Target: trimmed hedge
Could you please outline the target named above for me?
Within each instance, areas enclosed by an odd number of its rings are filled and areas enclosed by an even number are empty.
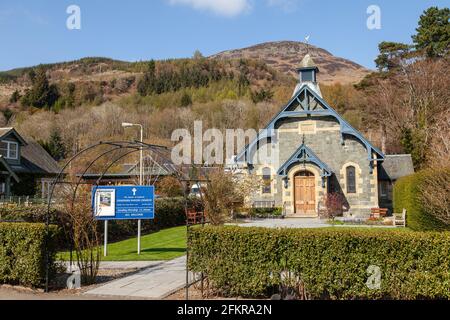
[[[273,208],[250,208],[248,211],[248,212],[251,217],[266,218],[273,216],[278,217],[282,215],[282,208],[280,207],[275,207]]]
[[[416,232],[404,230],[356,229],[276,229],[233,227],[196,227],[189,230],[189,268],[195,272],[204,272],[213,288],[228,296],[266,297],[274,293],[280,284],[280,272],[290,271],[300,277],[310,298],[315,299],[450,299],[450,232]],[[381,289],[369,289],[366,284],[369,276],[367,269],[372,265],[379,266],[381,270]]]
[[[407,226],[413,230],[418,231],[435,231],[450,230],[450,226],[445,224],[436,218],[429,212],[422,207],[421,202],[421,192],[419,191],[422,184],[424,184],[427,177],[429,178],[431,173],[427,171],[423,171],[401,178],[395,182],[393,194],[394,211],[398,213],[402,212],[404,207],[407,211]]]
[[[46,259],[46,252],[45,247],[46,243],[46,239],[48,240],[50,275],[53,278],[55,269],[55,259],[56,251],[54,238],[55,239],[57,232],[57,226],[50,226],[48,239],[45,224],[16,223],[0,223],[0,283],[38,287],[44,285],[46,269],[45,267]]]

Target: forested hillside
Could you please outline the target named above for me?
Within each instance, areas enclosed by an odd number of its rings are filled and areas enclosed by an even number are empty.
[[[0,72],[0,126],[15,126],[21,132],[41,142],[58,159],[63,160],[87,145],[102,140],[133,138],[137,135],[133,130],[124,130],[120,124],[124,121],[144,124],[146,141],[170,145],[171,132],[178,128],[192,129],[194,120],[203,120],[203,128],[249,128],[260,129],[291,97],[297,80],[292,74],[267,60],[245,55],[245,51],[232,51],[208,58],[197,52],[189,59],[131,62],[118,61],[105,58],[87,58],[76,61],[45,65]],[[320,83],[324,99],[374,143],[389,153],[411,153],[417,168],[449,161],[450,86],[448,10],[431,8],[422,16],[412,45],[387,42],[380,43],[380,53],[376,61],[378,69],[357,83]],[[362,78],[367,72],[355,65],[354,76]],[[280,53],[279,58],[289,57],[292,67],[294,58],[289,52]],[[256,49],[267,51],[274,46],[266,44]],[[341,74],[349,67],[344,64],[339,66]],[[296,59],[299,64],[303,56],[303,50]],[[440,35],[435,42],[433,34]],[[323,73],[331,74],[325,67]]]

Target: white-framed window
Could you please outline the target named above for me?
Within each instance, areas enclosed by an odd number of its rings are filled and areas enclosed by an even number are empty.
[[[4,140],[5,141],[0,141],[0,155],[7,159],[18,159],[18,153],[19,147],[17,142],[10,141]]]

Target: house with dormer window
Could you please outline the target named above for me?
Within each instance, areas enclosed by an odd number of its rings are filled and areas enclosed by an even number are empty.
[[[0,128],[0,196],[35,196],[46,197],[53,179],[59,173],[60,169],[57,163],[40,144],[30,138],[20,135],[15,129],[11,128]]]
[[[317,77],[319,70],[309,54],[304,57],[298,70],[299,81],[290,100],[256,137],[234,159],[235,172],[260,176],[263,182],[261,189],[249,196],[249,203],[254,206],[270,206],[283,207],[287,217],[317,217],[326,203],[327,196],[331,194],[340,194],[345,216],[366,217],[370,215],[372,208],[385,207],[389,209],[392,205],[392,186],[396,179],[414,172],[411,155],[386,155],[354,128],[323,99]]]

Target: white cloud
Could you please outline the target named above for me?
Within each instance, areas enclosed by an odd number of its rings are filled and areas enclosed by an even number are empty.
[[[173,5],[185,5],[190,6],[197,10],[201,10],[210,11],[218,15],[229,17],[236,16],[248,11],[251,9],[251,0],[169,0],[169,3]]]
[[[282,9],[284,12],[289,13],[296,11],[298,7],[298,4],[299,0],[267,0],[267,4],[270,6],[274,7],[278,7]]]

